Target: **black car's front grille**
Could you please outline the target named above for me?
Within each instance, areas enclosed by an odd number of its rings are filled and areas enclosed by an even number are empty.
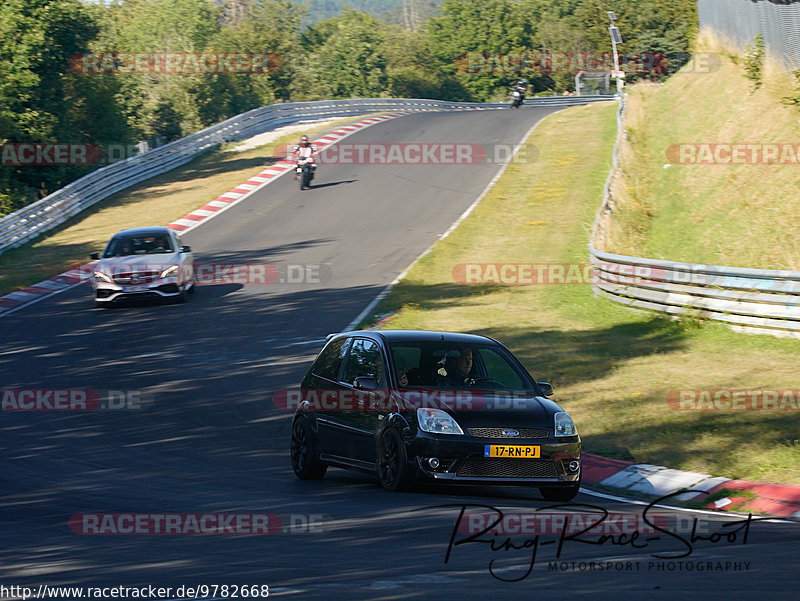
[[[481,438],[506,439],[533,439],[548,438],[549,433],[547,429],[543,428],[508,428],[487,427],[483,428],[469,428],[468,431],[471,436]],[[515,431],[519,433],[516,436],[503,433],[510,431]]]
[[[558,476],[555,464],[552,459],[524,459],[490,458],[471,457],[467,459],[457,473],[457,477],[481,477],[504,478],[554,478]]]

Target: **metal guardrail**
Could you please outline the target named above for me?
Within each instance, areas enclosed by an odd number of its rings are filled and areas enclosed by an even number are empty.
[[[698,0],[697,5],[700,28],[714,30],[717,35],[733,43],[742,50],[749,45],[753,45],[756,35],[762,34],[768,53],[781,60],[788,71],[800,68],[800,3],[794,0]]]
[[[596,249],[604,242],[604,223],[613,216],[614,208],[612,183],[619,171],[619,145],[623,135],[624,98],[620,100],[617,116],[618,131],[613,156],[612,169],[605,185],[603,202],[594,223],[589,249],[590,261],[593,265],[593,288],[596,294],[634,308],[708,319],[727,323],[737,331],[800,338],[800,272],[794,271],[756,269],[677,262],[614,254]]]
[[[675,315],[692,316],[720,321],[748,331],[800,337],[800,272],[753,269],[664,261],[618,255],[600,251],[590,244],[590,260],[594,267],[593,287],[597,293],[617,302],[636,308],[653,310]]]
[[[344,117],[374,112],[391,111],[469,110],[507,107],[505,103],[467,103],[420,99],[349,99],[341,100],[274,104],[252,110],[155,149],[100,168],[76,180],[44,198],[0,219],[0,253],[9,248],[17,247],[60,224],[96,203],[126,188],[187,163],[200,154],[221,144],[245,139],[283,125],[327,117]],[[538,106],[563,106],[612,99],[608,96],[577,97],[532,97],[526,103]]]

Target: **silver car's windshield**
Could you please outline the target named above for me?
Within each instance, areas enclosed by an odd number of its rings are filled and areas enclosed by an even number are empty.
[[[112,239],[103,255],[105,258],[135,255],[152,254],[162,254],[175,252],[171,239],[168,235],[158,234],[151,234],[149,235],[131,235],[117,236]]]

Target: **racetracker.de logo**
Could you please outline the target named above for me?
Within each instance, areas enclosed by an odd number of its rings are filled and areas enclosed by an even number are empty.
[[[597,262],[596,264],[588,263],[464,263],[456,265],[452,271],[453,281],[459,284],[472,285],[573,285],[584,284],[659,285],[663,283],[665,272],[662,268],[638,265],[622,265],[613,263]]]
[[[678,389],[669,391],[666,397],[667,404],[672,410],[685,411],[797,411],[800,407],[800,389]]]
[[[289,264],[267,263],[193,263],[195,282],[200,286],[207,285],[234,284],[252,286],[263,286],[279,284],[324,284],[330,282],[334,276],[330,264]],[[79,276],[86,280],[103,276],[92,275],[101,272],[117,283],[120,277],[125,284],[132,273],[145,274],[161,274],[166,268],[164,263],[132,262],[101,267],[98,272],[97,262],[86,268],[74,267],[80,270]],[[179,275],[174,272],[162,279],[175,280]]]
[[[119,513],[113,514],[83,513],[73,515],[69,521],[69,527],[73,533],[81,535],[102,535],[106,534],[137,535],[194,535],[198,534],[213,535],[227,534],[232,535],[275,534],[282,531],[282,520],[277,514],[181,513]]]
[[[395,410],[402,405],[403,409],[434,409],[447,408],[461,411],[522,410],[531,410],[531,397],[536,394],[531,390],[481,391],[479,385],[472,389],[404,389],[396,393],[390,391],[384,387],[376,390],[350,389],[286,389],[275,392],[272,397],[274,406],[281,411],[294,412],[299,408],[308,411],[358,412],[369,411],[385,412]]]
[[[40,143],[27,142],[23,143],[8,143],[0,146],[0,165],[38,167],[47,166],[70,165],[103,165],[112,163],[136,156],[147,151],[149,147],[146,143],[134,144],[106,144],[100,145],[88,143]]]
[[[572,535],[591,531],[593,535],[616,536],[625,534],[630,535],[636,533],[643,535],[657,533],[656,527],[665,528],[669,525],[667,516],[658,514],[649,514],[646,520],[643,515],[631,513],[613,513],[603,514],[599,513],[521,512],[504,512],[501,516],[494,512],[468,512],[458,521],[458,532],[462,534],[486,534],[492,536],[549,535]]]
[[[33,389],[5,388],[0,391],[0,410],[9,412],[32,411],[87,411],[110,410],[139,410],[152,403],[152,399],[150,395],[139,390],[125,390],[69,389]]]
[[[457,70],[463,73],[474,74],[488,74],[514,76],[535,76],[545,74],[570,74],[575,75],[581,72],[609,72],[615,69],[614,53],[607,52],[467,52],[457,56],[454,60]],[[692,55],[685,53],[666,54],[658,52],[645,52],[618,55],[619,69],[625,73],[636,74],[659,74],[682,67],[688,71],[698,73],[710,73],[717,70],[722,63],[717,53],[699,53]]]
[[[69,165],[88,165],[100,163],[101,152],[99,147],[93,144],[71,143],[52,144],[44,143],[5,143],[0,149],[0,164],[10,166],[46,166]]]
[[[322,165],[397,165],[418,166],[426,165],[453,166],[472,165],[486,163],[497,164],[534,162],[538,157],[537,148],[528,145],[506,144],[483,145],[476,143],[448,142],[430,143],[358,143],[340,142],[323,148],[316,158],[316,162]],[[273,154],[275,159],[280,160],[293,158],[294,145],[289,144],[274,147]]]
[[[82,74],[118,74],[122,75],[137,74],[255,74],[271,73],[281,68],[282,60],[280,56],[271,52],[254,53],[250,52],[136,52],[128,53],[108,52],[90,53],[74,53],[69,62],[71,71]]]
[[[236,264],[216,263],[195,263],[194,268],[197,285],[231,284],[252,285],[250,286],[281,284],[323,284],[332,281],[332,267],[327,264],[278,264],[268,263],[260,264],[240,263]]]
[[[666,157],[670,164],[680,165],[800,165],[800,144],[796,143],[676,143],[667,147]]]

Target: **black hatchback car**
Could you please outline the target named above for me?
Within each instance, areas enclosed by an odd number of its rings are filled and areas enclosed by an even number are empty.
[[[397,491],[416,479],[458,483],[523,484],[536,486],[546,500],[568,501],[578,493],[581,482],[581,441],[572,419],[559,405],[545,397],[553,394],[550,384],[535,381],[511,352],[497,341],[487,337],[454,333],[398,330],[394,331],[358,331],[332,335],[302,381],[291,436],[291,462],[299,479],[321,479],[329,466],[375,472],[384,488]]]

